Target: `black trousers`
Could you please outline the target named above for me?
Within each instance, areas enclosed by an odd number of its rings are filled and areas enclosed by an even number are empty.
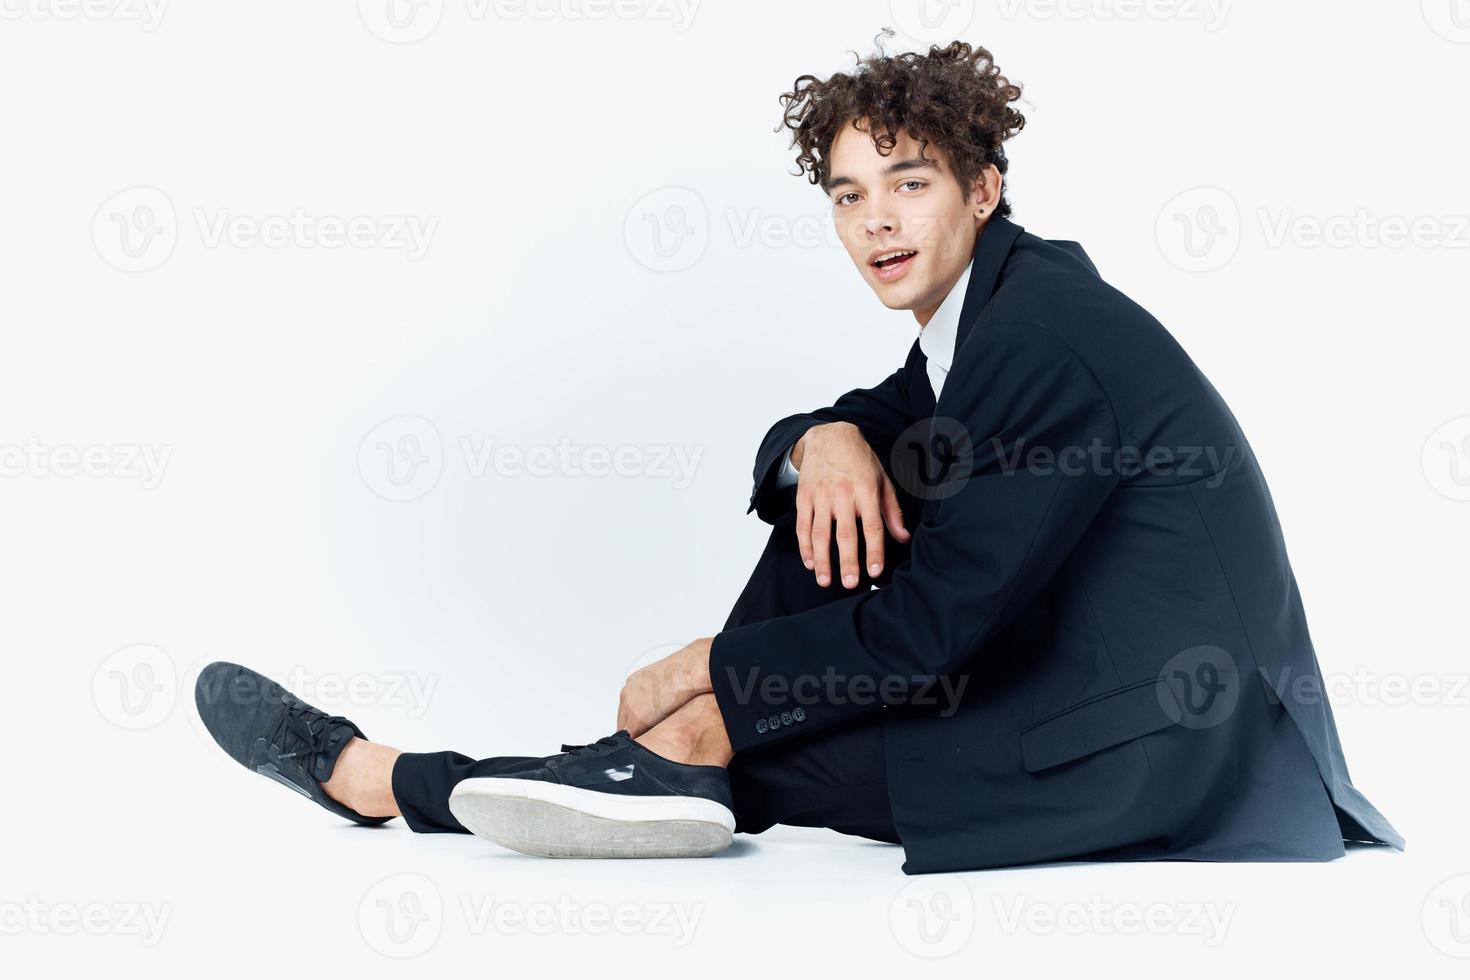
[[[889,806],[880,711],[848,723],[764,748],[736,754],[728,766],[738,832],[755,834],[778,824],[825,828],[880,841],[899,843]],[[539,767],[542,757],[506,756],[476,760],[456,752],[402,753],[392,773],[392,790],[407,825],[417,833],[466,832],[449,811],[448,800],[455,785],[464,778],[499,775]],[[776,525],[755,568],[727,621],[725,629],[796,613],[853,594],[838,583],[822,589],[801,561],[792,524]],[[875,585],[864,572],[859,590]]]

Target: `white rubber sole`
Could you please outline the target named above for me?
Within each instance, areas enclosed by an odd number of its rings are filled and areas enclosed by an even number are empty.
[[[722,851],[732,842],[735,818],[727,807],[704,798],[622,796],[542,781],[499,777],[483,777],[463,780],[452,791],[448,806],[457,820],[475,835],[510,849],[530,855],[564,858],[638,858],[705,857]]]

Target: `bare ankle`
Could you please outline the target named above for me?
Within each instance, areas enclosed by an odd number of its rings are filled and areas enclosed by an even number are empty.
[[[354,737],[342,750],[338,757],[332,776],[323,786],[328,795],[338,802],[364,816],[399,816],[400,812],[392,791],[392,770],[401,750]]]
[[[726,766],[733,755],[715,697],[711,692],[695,697],[663,721],[635,740],[640,744],[664,758],[687,764]]]

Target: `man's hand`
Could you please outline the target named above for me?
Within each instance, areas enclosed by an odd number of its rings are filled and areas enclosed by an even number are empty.
[[[713,638],[701,638],[663,659],[642,668],[629,675],[620,694],[617,721],[618,728],[636,738],[697,696],[712,691],[709,670],[709,657]]]
[[[857,427],[844,421],[810,427],[791,450],[791,461],[799,473],[796,497],[796,533],[804,566],[815,571],[818,584],[824,587],[831,583],[831,543],[835,524],[841,580],[846,588],[855,588],[859,581],[858,528],[861,524],[870,576],[877,577],[883,570],[885,525],[896,540],[907,543],[910,539],[893,486],[877,457]]]

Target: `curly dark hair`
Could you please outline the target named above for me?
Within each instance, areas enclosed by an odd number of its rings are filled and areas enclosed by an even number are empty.
[[[844,125],[866,125],[878,153],[887,155],[896,143],[896,134],[902,129],[921,144],[921,156],[931,143],[945,152],[962,187],[968,189],[971,180],[990,163],[1004,176],[1009,164],[1001,145],[1025,127],[1025,117],[1010,104],[1019,100],[1023,90],[1000,73],[989,50],[956,40],[943,48],[932,44],[927,53],[883,54],[881,37],[895,35],[887,28],[876,39],[877,53],[858,60],[852,73],[835,73],[824,81],[808,74],[796,78],[792,90],[779,96],[784,109],[782,125],[792,131],[791,147],[799,147],[796,175],[806,174],[812,184],[825,186],[829,176],[830,148]],[[1004,218],[1012,212],[1003,192],[995,214]]]

